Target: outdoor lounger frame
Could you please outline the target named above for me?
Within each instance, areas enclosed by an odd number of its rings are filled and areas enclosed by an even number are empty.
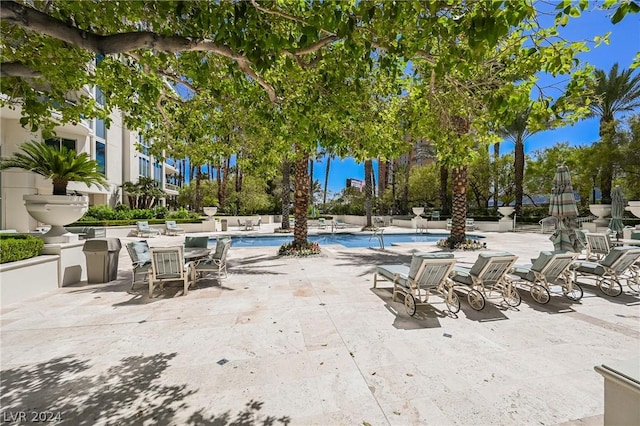
[[[622,294],[622,288],[621,281],[625,280],[628,287],[637,292],[638,284],[637,276],[634,268],[634,264],[640,257],[640,247],[623,246],[621,247],[614,247],[602,260],[595,262],[577,262],[572,265],[575,283],[581,277],[595,280],[596,284],[604,294],[614,297]]]
[[[570,300],[577,301],[581,299],[583,295],[583,291],[581,287],[573,281],[569,268],[579,254],[562,250],[557,251],[542,251],[537,259],[533,260],[533,264],[521,266],[517,265],[510,270],[506,278],[515,283],[528,287],[532,297],[537,303],[545,304],[550,301],[551,291],[551,286],[556,285],[561,285],[563,294]]]
[[[453,282],[448,278],[456,262],[452,254],[415,253],[412,257],[410,268],[404,265],[381,265],[377,267],[374,276],[374,289],[380,277],[393,283],[393,300],[397,301],[397,294],[403,295],[406,312],[412,316],[416,313],[417,306],[429,304],[429,298],[432,293],[437,293],[443,298],[447,307],[451,313],[457,313],[460,309],[460,302],[458,296],[453,290]]]
[[[487,299],[492,298],[494,293],[499,294],[507,304],[512,307],[518,306],[521,302],[521,298],[515,286],[505,277],[507,273],[516,261],[518,257],[510,253],[480,253],[472,268],[467,268],[456,266],[453,271],[451,278],[456,284],[455,289],[467,292],[467,299],[472,308],[478,311],[483,309]]]

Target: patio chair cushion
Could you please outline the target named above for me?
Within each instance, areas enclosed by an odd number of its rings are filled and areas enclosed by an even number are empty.
[[[599,263],[593,262],[583,262],[578,264],[574,271],[576,271],[584,274],[595,275],[601,276],[605,274],[605,269]]]
[[[438,252],[439,253],[421,252],[415,252],[412,257],[411,264],[409,270],[408,277],[411,279],[415,279],[417,273],[424,259],[445,259],[454,257],[452,253]]]
[[[188,248],[206,248],[208,247],[209,239],[207,236],[197,237],[186,236],[185,239],[185,247]]]
[[[559,254],[563,254],[569,252],[566,250],[555,250],[553,251],[541,251],[538,257],[534,260],[532,266],[531,264],[531,269],[537,272],[541,272],[544,268],[555,255]]]
[[[497,253],[480,253],[478,258],[469,272],[473,275],[477,276],[480,274],[491,258],[509,256],[513,256],[513,254],[508,252],[501,252]]]
[[[134,241],[127,244],[131,249],[130,253],[134,255],[136,258],[131,260],[135,263],[143,264],[150,263],[151,259],[150,251],[148,243],[145,241]]]
[[[214,252],[212,256],[215,259],[220,259],[222,255],[224,250],[225,244],[226,244],[231,241],[230,240],[229,238],[221,238],[223,239],[218,239],[216,243],[216,247]]]
[[[408,287],[408,277],[409,269],[406,265],[392,264],[390,265],[379,265],[376,270],[378,274],[383,276],[390,281],[394,281],[397,274],[398,278],[397,283],[405,287]]]
[[[630,248],[628,247],[615,247],[610,251],[600,263],[604,266],[610,267]]]
[[[509,274],[517,276],[527,281],[531,282],[535,282],[535,275],[532,271],[532,263],[527,265],[517,265],[513,267]]]

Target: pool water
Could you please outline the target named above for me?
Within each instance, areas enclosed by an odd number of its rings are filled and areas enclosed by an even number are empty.
[[[331,234],[309,235],[307,239],[311,242],[317,242],[321,245],[342,245],[349,248],[357,248],[380,247],[377,237],[372,237],[368,234],[338,233],[340,234]],[[289,235],[283,236],[232,236],[232,247],[267,247],[271,246],[278,247],[282,245],[293,241],[293,237]],[[450,234],[384,234],[384,241],[385,245],[391,245],[395,243],[411,243],[430,242],[434,243],[443,238],[447,238]],[[467,235],[468,238],[482,238],[477,236]],[[216,241],[212,241],[214,246]]]

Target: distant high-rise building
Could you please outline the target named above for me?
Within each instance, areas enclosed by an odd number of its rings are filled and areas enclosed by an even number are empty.
[[[365,182],[362,180],[350,178],[346,178],[346,187],[351,187],[356,188],[360,191],[362,192],[363,191],[365,186]]]

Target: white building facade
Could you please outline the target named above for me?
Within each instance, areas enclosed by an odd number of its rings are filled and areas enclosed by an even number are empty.
[[[178,186],[167,183],[167,177],[179,173],[174,167],[154,159],[143,146],[142,153],[136,149],[136,142],[142,142],[139,133],[125,128],[120,111],[115,111],[110,115],[111,123],[108,129],[102,119],[82,119],[76,124],[66,124],[55,128],[55,138],[44,139],[41,133],[33,133],[20,125],[21,112],[20,108],[1,107],[0,112],[0,157],[5,158],[20,151],[20,145],[31,140],[58,146],[63,145],[79,153],[86,152],[99,163],[99,171],[104,174],[109,185],[109,190],[76,182],[69,182],[68,192],[76,192],[89,196],[89,205],[109,205],[113,207],[124,199],[120,186],[125,182],[137,182],[140,176],[153,177],[168,196],[178,195]],[[9,169],[0,173],[0,228],[25,232],[35,229],[40,224],[28,215],[22,196],[28,194],[51,194],[53,189],[51,181],[33,173],[17,169]],[[99,89],[92,89],[95,98],[100,102],[101,94]]]

